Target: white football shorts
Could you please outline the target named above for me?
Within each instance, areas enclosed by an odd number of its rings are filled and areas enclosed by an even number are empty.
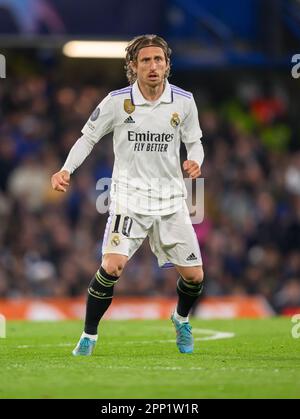
[[[185,266],[197,266],[202,265],[202,261],[201,254],[197,238],[191,222],[187,207],[184,205],[182,209],[172,214],[159,216],[160,215],[142,215],[129,211],[125,214],[115,214],[111,212],[108,218],[104,235],[102,249],[102,254],[107,254],[111,253],[125,255],[130,259],[143,243],[144,239],[148,236],[151,249],[156,256],[160,267],[166,267],[174,265]]]

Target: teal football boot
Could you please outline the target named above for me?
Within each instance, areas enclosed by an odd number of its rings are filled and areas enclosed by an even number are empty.
[[[78,343],[74,350],[72,352],[73,355],[76,356],[88,356],[92,355],[92,353],[96,344],[96,340],[91,339],[87,337],[83,337],[82,339],[81,337]]]
[[[176,343],[178,348],[181,353],[193,353],[193,350],[194,346],[192,332],[191,333],[192,328],[190,324],[188,322],[184,322],[182,323],[175,319],[174,314],[174,312],[171,317],[171,319],[175,327],[176,333]]]

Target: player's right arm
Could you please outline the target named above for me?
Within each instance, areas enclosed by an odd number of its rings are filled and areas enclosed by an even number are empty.
[[[70,177],[70,173],[66,170],[62,170],[52,175],[51,180],[52,188],[57,191],[64,192],[66,192],[69,185]]]
[[[68,186],[70,181],[70,175],[82,164],[85,159],[91,152],[95,144],[105,135],[113,130],[114,122],[114,112],[112,98],[109,94],[97,107],[92,114],[82,130],[83,135],[78,139],[71,149],[67,158],[61,170],[53,175],[51,179],[52,188],[57,191],[66,192]]]

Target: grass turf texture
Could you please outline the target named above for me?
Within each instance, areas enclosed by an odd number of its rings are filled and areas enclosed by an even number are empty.
[[[196,340],[194,354],[180,354],[174,342],[175,332],[172,323],[166,320],[142,321],[105,321],[101,323],[100,338],[92,357],[72,357],[71,352],[81,333],[82,322],[73,321],[61,322],[7,322],[7,338],[0,340],[0,398],[176,398],[300,398],[300,339],[293,339],[291,335],[292,324],[289,318],[275,318],[265,320],[191,320],[195,338],[202,339],[211,335],[196,333],[198,328],[236,333],[232,338],[216,340]]]

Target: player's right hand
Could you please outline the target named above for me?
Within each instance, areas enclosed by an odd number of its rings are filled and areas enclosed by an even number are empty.
[[[69,185],[70,179],[70,173],[66,170],[62,170],[52,175],[51,180],[52,187],[54,190],[62,192],[66,192]]]

